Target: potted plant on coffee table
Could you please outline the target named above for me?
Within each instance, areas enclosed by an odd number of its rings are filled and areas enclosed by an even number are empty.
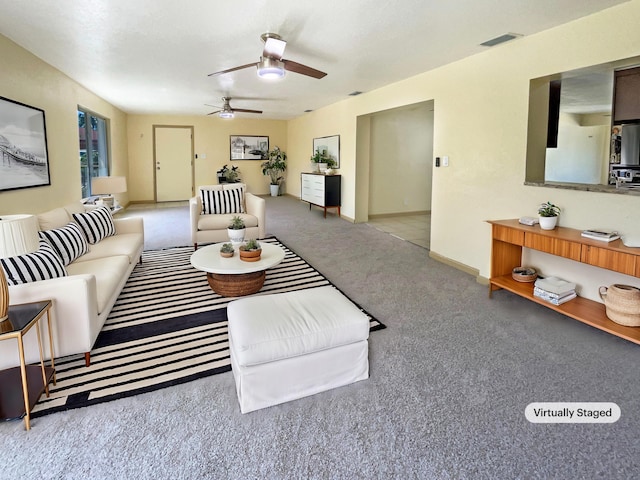
[[[240,259],[244,261],[250,262],[254,262],[260,260],[262,250],[259,243],[254,239],[250,239],[244,244],[239,247],[239,251]]]
[[[229,258],[233,257],[235,251],[233,245],[230,243],[225,243],[221,246],[220,251],[220,256],[224,258]]]
[[[541,229],[546,230],[553,230],[556,226],[559,214],[561,209],[557,206],[548,201],[539,206],[538,210],[539,218],[539,222]]]
[[[278,196],[281,183],[284,178],[282,174],[286,169],[286,161],[287,157],[286,153],[277,146],[268,153],[268,160],[261,164],[263,175],[268,175],[270,178],[270,190],[271,196]]]
[[[228,227],[228,234],[229,238],[232,243],[236,244],[243,243],[244,239],[246,228],[245,224],[242,218],[238,216],[233,216],[231,222]]]

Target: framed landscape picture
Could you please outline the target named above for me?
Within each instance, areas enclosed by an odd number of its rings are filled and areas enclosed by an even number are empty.
[[[326,157],[334,160],[335,164],[333,168],[340,168],[340,135],[335,135],[333,136],[321,137],[313,139],[313,154],[318,150]]]
[[[50,180],[45,123],[45,115],[43,110],[2,97],[0,97],[0,191],[50,185]]]
[[[230,160],[264,160],[268,159],[269,143],[269,136],[250,136],[230,135]]]

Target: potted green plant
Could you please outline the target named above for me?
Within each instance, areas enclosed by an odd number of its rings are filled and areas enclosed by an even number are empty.
[[[312,171],[324,171],[327,167],[325,154],[318,149],[316,149],[314,153],[310,158],[312,167]]]
[[[234,216],[231,221],[227,229],[229,238],[232,243],[240,243],[244,241],[245,232],[246,228],[245,224],[242,218],[238,216]]]
[[[279,194],[281,182],[285,178],[281,175],[286,169],[286,161],[287,157],[286,153],[277,146],[275,146],[274,149],[268,152],[268,160],[261,164],[263,175],[268,175],[270,178],[270,190],[271,196],[278,196]]]
[[[260,260],[262,250],[260,244],[254,239],[249,239],[247,242],[239,247],[239,251],[240,259],[248,262],[252,262]]]
[[[552,230],[556,227],[559,214],[561,210],[560,207],[557,206],[548,201],[539,206],[538,210],[539,218],[539,222],[541,229],[546,230]]]
[[[220,256],[225,258],[229,258],[233,256],[235,251],[233,245],[230,243],[225,243],[221,246],[220,251]]]

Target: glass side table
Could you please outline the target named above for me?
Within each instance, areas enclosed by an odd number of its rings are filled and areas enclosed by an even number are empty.
[[[49,396],[49,383],[53,380],[54,386],[56,382],[55,374],[54,355],[50,308],[52,304],[51,300],[9,306],[8,319],[0,323],[0,341],[16,339],[17,343],[20,362],[20,366],[7,369],[0,371],[0,418],[9,419],[24,418],[26,431],[30,429],[30,413],[44,391]],[[34,325],[36,329],[40,358],[40,363],[35,365],[26,365],[23,338]],[[49,344],[51,356],[51,366],[45,366],[39,321],[46,313],[47,317]]]

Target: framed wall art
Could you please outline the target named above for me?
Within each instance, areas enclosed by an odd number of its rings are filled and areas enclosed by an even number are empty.
[[[0,191],[34,187],[50,185],[50,180],[45,121],[45,114],[43,110],[2,97],[0,97]]]
[[[264,160],[268,159],[269,143],[269,136],[250,136],[230,135],[230,160]]]
[[[340,168],[340,135],[335,135],[333,136],[321,137],[313,139],[313,154],[318,150],[327,158],[331,158],[335,163],[332,168]]]

